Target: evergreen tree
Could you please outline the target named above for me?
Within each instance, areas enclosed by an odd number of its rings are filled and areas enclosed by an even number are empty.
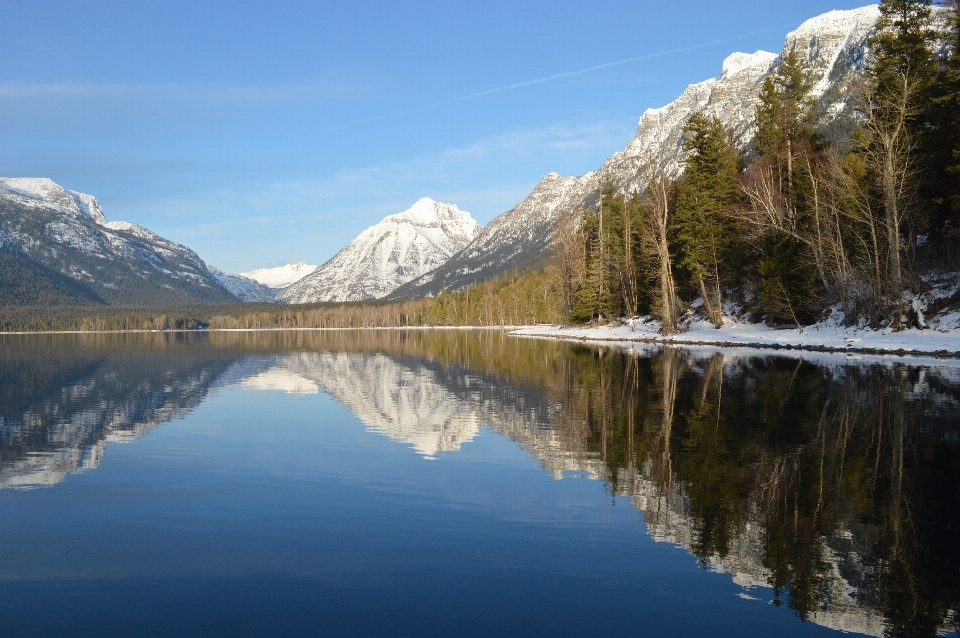
[[[816,270],[809,265],[817,261],[814,247],[806,237],[812,236],[809,207],[806,200],[810,190],[811,168],[817,161],[815,148],[816,134],[815,127],[816,103],[811,94],[813,83],[811,74],[798,50],[794,48],[784,54],[775,72],[767,76],[761,89],[755,113],[757,130],[754,146],[759,155],[750,171],[754,182],[765,181],[763,192],[775,194],[773,200],[766,205],[779,209],[765,218],[778,220],[775,228],[765,228],[758,239],[762,255],[759,265],[761,280],[758,298],[762,310],[771,321],[811,319],[807,312],[816,302]],[[758,191],[747,186],[748,195]]]
[[[797,147],[801,141],[812,141],[815,136],[815,101],[811,95],[813,84],[812,76],[801,54],[795,47],[784,54],[775,72],[766,77],[760,91],[758,104],[755,111],[757,130],[754,145],[759,154],[783,160],[788,181],[792,172],[792,152],[798,151]]]
[[[718,328],[722,323],[721,291],[725,258],[735,258],[736,238],[730,209],[738,199],[736,182],[739,171],[739,158],[718,118],[695,111],[686,124],[683,148],[688,155],[685,164],[685,176],[679,188],[676,209],[676,238],[680,248],[679,265],[688,271],[693,283],[699,290],[710,318]]]
[[[937,35],[932,27],[931,0],[881,0],[879,7],[881,16],[877,23],[878,33],[869,40],[874,52],[867,69],[868,74],[880,93],[898,92],[904,76],[921,86],[929,87],[935,80],[938,70],[938,66],[932,47]],[[923,100],[926,96],[919,90],[915,96],[916,101]]]
[[[947,48],[947,54],[933,92],[930,123],[924,143],[930,159],[928,188],[927,192],[933,207],[930,231],[934,240],[960,240],[960,1],[952,0],[947,5],[948,17],[945,29],[940,35]]]

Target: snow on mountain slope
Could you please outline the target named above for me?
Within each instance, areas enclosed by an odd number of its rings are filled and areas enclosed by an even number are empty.
[[[288,303],[306,303],[326,301],[352,301],[374,299],[384,297],[401,285],[441,265],[475,238],[481,227],[469,214],[450,204],[439,203],[427,198],[422,198],[406,211],[385,218],[359,235],[330,260],[302,279],[279,292],[278,299]]]
[[[681,145],[684,125],[694,111],[717,116],[731,132],[737,148],[748,153],[755,131],[753,115],[763,79],[779,65],[779,55],[760,51],[752,54],[735,52],[723,61],[721,76],[690,85],[677,100],[663,107],[643,112],[635,136],[622,151],[612,154],[601,168],[581,176],[563,177],[553,172],[545,177],[528,196],[514,208],[493,220],[468,247],[437,269],[394,290],[390,298],[413,298],[437,294],[442,288],[457,290],[546,255],[550,245],[550,234],[560,214],[574,214],[584,207],[596,207],[599,179],[612,178],[621,192],[643,191],[653,176],[661,173],[673,178],[681,174],[684,157]],[[876,4],[858,9],[831,12],[809,19],[785,37],[784,51],[795,47],[804,53],[815,82],[814,91],[824,115],[819,125],[826,131],[843,123],[843,116],[851,114],[848,98],[855,77],[863,67],[867,38],[874,33],[879,11]]]
[[[249,302],[265,302],[272,303],[276,302],[276,293],[273,289],[245,276],[221,271],[212,265],[207,265],[208,272],[226,289],[241,300]]]
[[[241,276],[255,281],[263,285],[273,289],[284,288],[292,284],[313,272],[317,269],[316,265],[307,264],[303,262],[297,262],[278,267],[257,269],[249,272],[240,273]]]
[[[192,251],[130,222],[107,222],[95,197],[65,189],[47,178],[0,178],[0,247],[5,253],[68,277],[97,297],[109,303],[143,305],[178,303],[192,301],[237,301],[234,297],[208,273],[206,264]]]

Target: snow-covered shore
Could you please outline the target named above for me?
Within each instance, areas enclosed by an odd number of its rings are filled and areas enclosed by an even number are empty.
[[[763,348],[872,354],[916,355],[960,358],[960,327],[917,329],[899,331],[862,329],[819,324],[803,328],[771,328],[764,325],[727,320],[719,330],[706,320],[692,321],[684,332],[667,336],[660,334],[660,324],[648,317],[629,320],[619,325],[567,327],[544,325],[520,329],[510,333],[518,336],[547,337],[569,340],[660,343],[683,345],[701,345],[744,348]]]

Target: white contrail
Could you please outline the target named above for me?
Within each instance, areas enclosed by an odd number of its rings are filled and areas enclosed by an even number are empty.
[[[593,66],[578,70],[560,73],[494,88],[464,96],[434,103],[391,114],[370,117],[319,131],[321,133],[331,132],[390,117],[412,113],[427,109],[473,99],[515,89],[579,75],[603,69],[639,61],[695,50],[744,38],[789,28],[789,25],[771,28],[689,46],[658,52]]]

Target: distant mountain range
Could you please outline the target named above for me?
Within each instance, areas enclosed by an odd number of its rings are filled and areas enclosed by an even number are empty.
[[[725,59],[720,77],[690,85],[677,100],[659,109],[648,109],[640,118],[636,134],[623,150],[610,156],[601,168],[577,177],[548,174],[525,199],[483,227],[453,204],[442,204],[424,197],[403,213],[391,215],[366,230],[319,268],[303,263],[233,275],[208,266],[192,251],[128,222],[107,222],[95,197],[66,190],[47,179],[0,178],[0,302],[33,305],[64,303],[157,304],[190,301],[250,301],[294,303],[424,297],[439,294],[443,290],[458,290],[514,268],[528,269],[543,261],[550,251],[552,231],[559,218],[596,206],[600,179],[611,179],[620,193],[642,190],[654,175],[678,176],[685,160],[681,144],[684,124],[695,110],[717,116],[731,132],[738,150],[748,157],[755,130],[753,115],[762,81],[780,64],[778,53],[734,53]],[[796,48],[804,53],[813,75],[821,116],[818,124],[823,137],[833,139],[848,132],[853,122],[848,96],[865,59],[868,38],[875,32],[879,9],[873,5],[855,10],[833,11],[808,20],[786,37],[784,50]]]
[[[243,301],[277,303],[280,291],[316,270],[317,266],[307,264],[302,261],[277,267],[258,269],[250,272],[237,274],[222,272],[212,265],[208,265],[209,271],[224,287]]]

